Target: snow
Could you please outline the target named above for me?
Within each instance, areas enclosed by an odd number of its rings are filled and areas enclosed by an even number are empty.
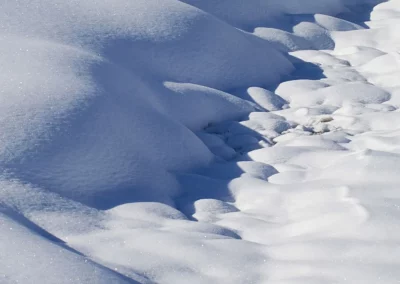
[[[21,0],[0,2],[0,67],[0,283],[268,283],[272,284],[307,283],[396,283],[400,282],[399,261],[399,173],[400,42],[397,28],[400,23],[400,1],[358,0],[257,0],[241,1],[153,0],[77,1]]]
[[[209,163],[213,157],[209,151],[188,128],[197,130],[211,122],[236,118],[255,109],[250,104],[228,94],[209,88],[216,86],[220,88],[277,81],[280,73],[284,74],[291,70],[291,64],[267,43],[243,33],[190,6],[175,2],[141,1],[133,4],[128,1],[116,1],[111,5],[100,1],[92,7],[90,1],[60,2],[31,1],[27,3],[5,3],[0,16],[6,23],[3,39],[1,64],[11,73],[3,78],[2,117],[2,165],[11,169],[15,177],[50,189],[75,200],[105,208],[118,204],[120,199],[167,201],[179,188],[169,171],[187,169]],[[227,60],[240,55],[242,50],[248,50],[247,57],[240,61]],[[219,40],[232,47],[223,49],[217,44]],[[214,36],[201,27],[208,24]],[[115,193],[111,197],[104,193],[110,190]],[[265,66],[280,66],[273,71]],[[189,83],[200,83],[206,86],[198,86]],[[210,112],[199,111],[200,106]],[[273,56],[276,62],[270,60],[269,55]]]

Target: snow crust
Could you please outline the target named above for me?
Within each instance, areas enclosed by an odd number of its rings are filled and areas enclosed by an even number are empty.
[[[194,0],[70,0],[25,0],[0,2],[0,67],[0,278],[0,283],[285,283],[399,283],[399,176],[400,38],[397,28],[400,24],[400,1],[356,0],[247,0],[198,1]]]

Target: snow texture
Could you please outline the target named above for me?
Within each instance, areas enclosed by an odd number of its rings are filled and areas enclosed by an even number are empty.
[[[202,0],[69,0],[19,0],[0,2],[0,171],[0,283],[48,284],[131,283],[153,284],[207,283],[314,284],[338,283],[391,284],[400,282],[399,224],[400,109],[400,0],[358,0]]]

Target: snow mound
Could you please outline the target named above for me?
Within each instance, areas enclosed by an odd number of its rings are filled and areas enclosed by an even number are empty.
[[[184,170],[209,163],[213,157],[206,146],[188,129],[197,130],[212,122],[235,118],[254,110],[252,105],[229,94],[209,88],[216,87],[222,89],[272,83],[291,70],[291,64],[267,42],[238,30],[195,8],[177,1],[118,1],[111,3],[99,0],[94,8],[89,1],[33,1],[23,4],[18,2],[3,5],[0,16],[7,23],[3,35],[1,65],[9,67],[2,83],[2,113],[0,121],[4,131],[1,137],[1,165],[17,178],[43,187],[82,202],[101,207],[108,207],[118,203],[121,197],[127,200],[157,200],[167,202],[169,197],[176,193],[178,186],[169,171]],[[113,197],[107,195],[108,190],[114,192]]]
[[[29,1],[4,1],[0,5],[0,64],[2,71],[0,82],[0,283],[172,283],[368,283],[395,283],[399,278],[397,241],[400,235],[398,228],[398,187],[400,100],[398,41],[399,1],[392,0],[372,8],[381,0],[220,0],[113,0],[33,0]]]
[[[292,106],[297,107],[308,105],[316,105],[323,104],[337,106],[342,106],[345,104],[365,104],[382,103],[389,100],[391,98],[391,94],[373,85],[355,82],[325,88],[308,93],[295,94],[291,97],[290,102]]]
[[[274,44],[277,49],[285,52],[301,50],[308,49],[312,49],[313,47],[312,43],[304,38],[298,35],[287,32],[279,29],[259,27],[254,30],[254,34]]]

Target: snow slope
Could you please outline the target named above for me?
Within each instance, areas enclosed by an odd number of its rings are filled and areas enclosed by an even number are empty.
[[[398,240],[400,231],[396,221],[398,216],[399,150],[399,106],[400,43],[396,27],[400,24],[400,1],[354,0],[295,1],[290,0],[236,1],[155,0],[77,1],[21,0],[0,2],[1,33],[0,62],[2,73],[0,80],[0,283],[344,283],[395,283],[400,282]]]
[[[15,177],[50,189],[75,200],[107,208],[114,204],[108,195],[102,199],[99,193],[110,190],[131,200],[154,200],[165,201],[177,190],[177,186],[169,172],[206,164],[212,160],[212,155],[191,131],[200,129],[209,123],[239,117],[255,109],[252,105],[213,88],[223,88],[252,84],[275,82],[292,68],[289,61],[263,41],[239,31],[194,8],[176,1],[115,1],[110,6],[107,0],[92,5],[90,1],[24,1],[3,3],[0,16],[5,24],[2,35],[2,66],[9,66],[3,79],[2,116],[1,122],[3,127],[1,165],[10,170]],[[231,47],[223,49],[219,41]],[[228,60],[241,55],[242,60]],[[198,106],[209,111],[199,112]],[[248,50],[244,55],[240,50]]]

